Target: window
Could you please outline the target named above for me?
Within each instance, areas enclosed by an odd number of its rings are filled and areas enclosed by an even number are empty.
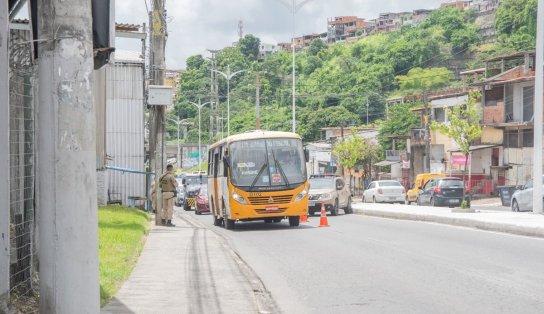
[[[523,121],[529,121],[533,118],[534,96],[534,86],[530,86],[526,87],[523,87],[523,101],[522,99],[523,107]]]
[[[534,145],[534,130],[523,130],[522,134],[523,142],[523,147],[533,147]]]
[[[438,122],[442,122],[442,123],[446,122],[446,112],[445,108],[435,108],[434,111],[434,120]]]
[[[504,141],[503,146],[504,144],[505,148],[519,148],[520,146],[518,138],[518,131],[516,130],[506,130],[504,136]]]
[[[514,90],[513,85],[509,84],[505,86],[505,122],[509,122],[513,121],[514,113],[514,98],[513,100],[514,94]]]

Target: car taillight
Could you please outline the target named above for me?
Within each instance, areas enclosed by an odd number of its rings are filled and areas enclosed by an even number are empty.
[[[383,194],[383,192],[381,188],[378,188],[377,193],[379,194]]]
[[[206,204],[206,199],[202,198],[198,197],[200,198],[197,198],[197,203],[202,204]]]
[[[439,187],[435,187],[434,190],[434,192],[440,194],[441,193],[441,189]]]

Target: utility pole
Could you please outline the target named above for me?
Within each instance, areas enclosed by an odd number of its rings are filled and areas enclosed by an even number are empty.
[[[82,311],[89,313],[98,313],[100,309],[98,258],[98,231],[96,173],[96,120],[92,93],[93,83],[93,42],[91,0],[42,0],[38,6],[40,43],[39,48],[39,99],[36,103],[37,109],[37,156],[38,190],[37,197],[39,206],[38,217],[39,226],[40,294],[40,313],[78,313]]]
[[[210,59],[212,63],[211,76],[211,80],[210,84],[211,88],[210,111],[210,141],[213,142],[213,137],[214,133],[218,131],[218,126],[214,126],[214,120],[216,120],[217,112],[217,108],[219,104],[218,86],[217,67],[217,63],[216,54],[220,50],[215,50],[207,49],[212,55]],[[217,137],[220,135],[217,132]]]
[[[240,73],[245,72],[245,70],[242,70],[231,73],[230,69],[230,65],[227,65],[227,69],[226,73],[220,71],[215,69],[213,71],[222,75],[227,81],[227,136],[230,136],[230,80],[236,75]]]
[[[427,92],[423,93],[424,111],[425,134],[425,150],[424,165],[424,169],[425,173],[430,173],[430,152],[431,148],[430,141],[431,143],[430,129],[430,125],[431,123],[429,106]]]
[[[2,1],[0,5],[0,105],[0,124],[1,126],[0,131],[0,197],[0,313],[7,312],[7,302],[9,298],[10,242],[10,232],[9,230],[10,216],[9,156],[9,89],[8,68],[9,60],[8,47],[9,23],[8,2]]]
[[[199,141],[198,145],[199,171],[201,171],[202,158],[201,157],[201,110],[205,105],[210,104],[210,107],[212,107],[214,103],[208,102],[202,104],[200,98],[199,99],[198,103],[189,102],[194,105],[198,108],[198,111],[199,128],[198,135]]]
[[[542,190],[543,184],[542,180],[543,176],[543,163],[542,159],[543,147],[543,111],[544,99],[543,95],[544,89],[544,19],[544,0],[538,0],[537,31],[537,38],[536,53],[535,57],[536,61],[534,114],[534,125],[533,176],[534,180],[533,203],[533,213],[543,214],[543,192]]]
[[[369,104],[367,100],[366,107],[366,123],[368,127],[369,121]]]
[[[164,139],[165,117],[165,106],[151,106],[151,119],[149,153],[151,160],[150,164],[155,175],[155,188],[156,206],[155,224],[160,226],[161,222],[160,215],[162,208],[162,195],[159,182],[160,175],[165,169]],[[166,34],[165,11],[165,0],[153,0],[152,12],[150,12],[151,38],[150,64],[152,85],[164,85],[165,53]]]
[[[256,129],[259,130],[260,128],[260,81],[260,74],[257,70],[256,75],[256,98],[255,102],[256,112]]]

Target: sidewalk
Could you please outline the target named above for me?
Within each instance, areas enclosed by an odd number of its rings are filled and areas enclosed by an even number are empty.
[[[154,220],[144,248],[136,266],[131,275],[115,296],[113,300],[102,309],[101,313],[242,313],[257,313],[265,309],[269,310],[265,301],[267,296],[260,280],[254,278],[250,268],[235,253],[228,245],[225,239],[192,218],[187,214],[177,212],[173,221],[176,227],[154,226]]]
[[[531,213],[520,213],[501,211],[486,210],[484,211],[476,210],[476,213],[453,213],[451,208],[438,207],[416,206],[383,204],[363,203],[353,204],[354,213],[387,218],[432,222],[453,225],[514,234],[527,236],[540,237],[544,238],[544,215],[540,215]]]

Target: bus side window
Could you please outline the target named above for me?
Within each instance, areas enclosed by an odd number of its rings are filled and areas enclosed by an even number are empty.
[[[213,159],[211,157],[213,153],[213,150],[209,150],[208,155],[208,174],[211,175],[213,174],[211,170],[214,168],[212,168],[213,166]]]
[[[213,176],[216,177],[218,176],[218,171],[219,155],[219,151],[218,153],[219,148],[215,148],[213,154]]]
[[[223,146],[221,146],[217,149],[219,149],[219,156],[217,162],[218,172],[218,176],[220,177],[224,176],[224,165],[222,161],[223,159]]]

